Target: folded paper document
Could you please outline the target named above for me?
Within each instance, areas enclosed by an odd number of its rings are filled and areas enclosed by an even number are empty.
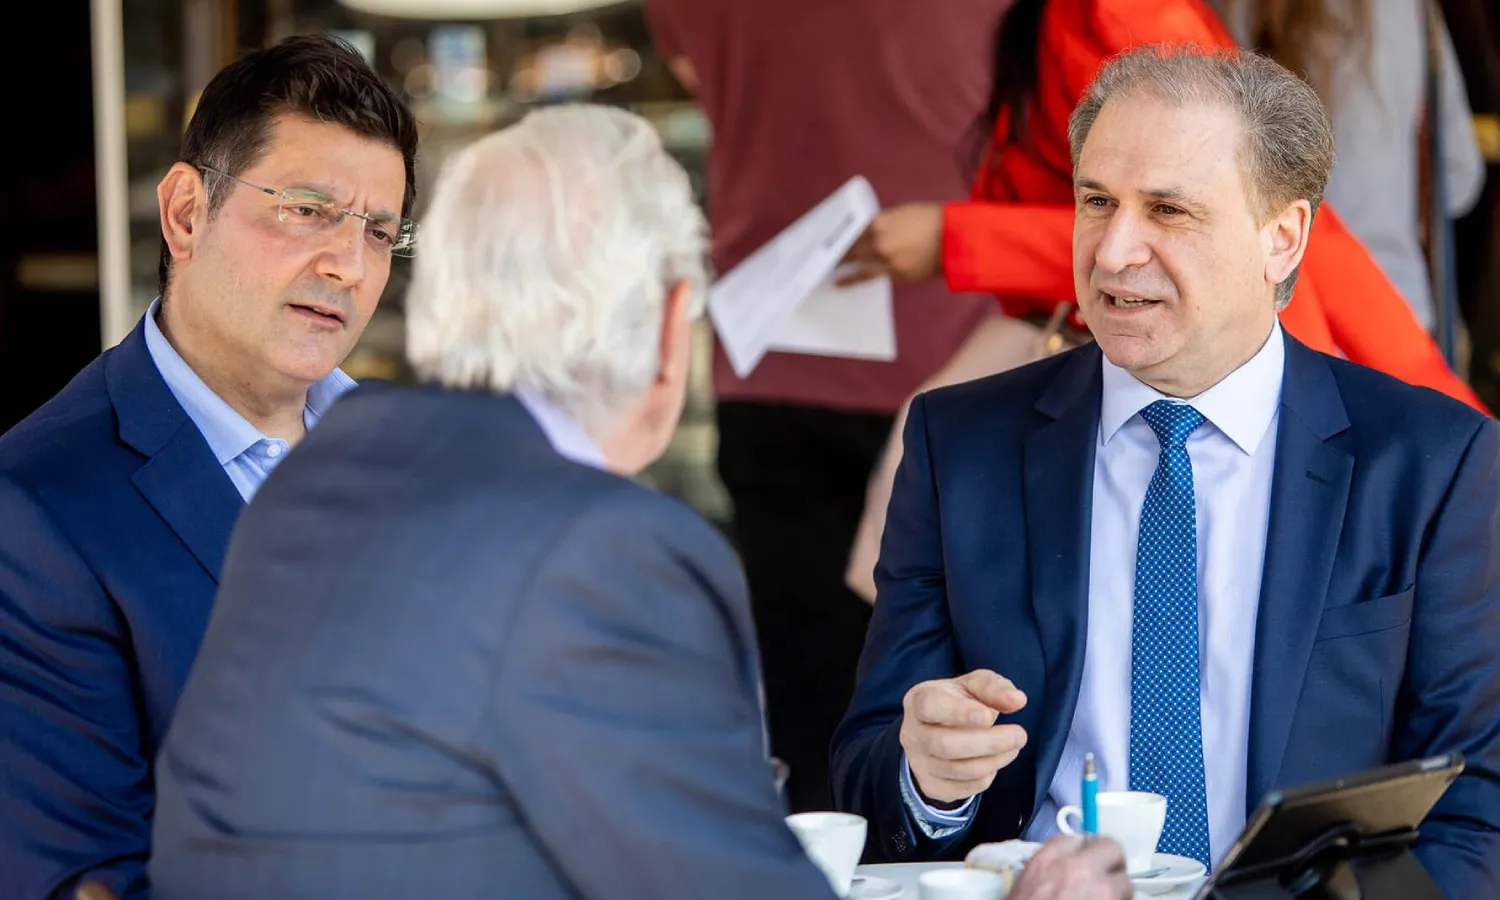
[[[890,281],[884,277],[841,289],[834,284],[842,258],[881,208],[872,187],[863,176],[856,176],[740,263],[711,288],[708,305],[710,317],[736,375],[746,377],[769,350],[890,361],[896,356],[895,333]]]

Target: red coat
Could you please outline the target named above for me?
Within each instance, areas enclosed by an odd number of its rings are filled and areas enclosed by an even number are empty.
[[[994,293],[1011,316],[1050,311],[1059,303],[1073,301],[1072,240],[1074,213],[1067,121],[1094,74],[1109,57],[1136,44],[1166,42],[1230,48],[1236,45],[1214,11],[1201,0],[1050,0],[1041,21],[1037,96],[1030,111],[1025,144],[1003,144],[1004,115],[998,125],[995,146],[977,178],[972,200],[945,206],[942,264],[950,290]],[[1418,385],[1429,386],[1484,411],[1477,395],[1450,370],[1435,344],[1364,246],[1351,234],[1327,203],[1315,218],[1292,303],[1279,315],[1286,331],[1314,349],[1338,355]]]

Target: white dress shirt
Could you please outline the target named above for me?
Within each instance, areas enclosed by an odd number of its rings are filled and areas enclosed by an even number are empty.
[[[1241,832],[1246,820],[1247,763],[1253,653],[1264,560],[1285,350],[1278,324],[1258,354],[1215,386],[1187,402],[1208,420],[1186,442],[1193,469],[1198,548],[1200,697],[1211,858],[1217,862]],[[1128,790],[1133,608],[1137,546],[1142,506],[1160,454],[1158,438],[1138,412],[1165,396],[1103,360],[1103,395],[1093,486],[1086,654],[1079,698],[1062,757],[1040,813],[1025,837],[1039,841],[1054,833],[1057,808],[1080,801],[1084,755],[1094,752],[1101,790]]]
[[[1208,420],[1186,442],[1193,469],[1198,545],[1200,697],[1211,857],[1216,862],[1239,835],[1246,821],[1247,760],[1253,653],[1266,541],[1285,350],[1279,322],[1259,352],[1218,384],[1187,402]],[[1104,359],[1101,412],[1093,482],[1086,651],[1079,698],[1060,762],[1041,810],[1023,836],[1040,842],[1056,832],[1057,809],[1079,803],[1085,753],[1094,752],[1101,790],[1129,790],[1132,641],[1135,570],[1141,511],[1160,453],[1159,441],[1138,412],[1156,401],[1169,398]],[[924,834],[940,838],[966,827],[973,805],[951,812],[936,811],[916,797],[903,770],[902,793]]]

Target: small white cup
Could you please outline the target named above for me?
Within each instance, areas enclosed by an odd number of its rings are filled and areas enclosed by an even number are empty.
[[[806,853],[823,872],[835,894],[841,898],[847,898],[852,888],[852,880],[865,846],[867,823],[863,817],[852,814],[833,812],[804,812],[788,816],[785,821],[797,838]]]
[[[1126,856],[1128,873],[1144,872],[1153,868],[1153,859],[1164,825],[1167,799],[1161,794],[1136,791],[1110,791],[1097,793],[1098,833],[1118,841]],[[1081,835],[1081,807],[1070,805],[1059,809],[1056,819],[1057,826],[1064,834]],[[1079,817],[1080,825],[1076,827],[1069,821],[1070,817]]]
[[[920,900],[1002,900],[1007,891],[1007,880],[998,873],[982,869],[966,868],[946,868],[928,871],[921,874],[918,879]]]

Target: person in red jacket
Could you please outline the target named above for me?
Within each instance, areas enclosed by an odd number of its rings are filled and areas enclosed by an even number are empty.
[[[1069,116],[1091,78],[1107,59],[1130,47],[1148,43],[1173,43],[1232,48],[1236,45],[1213,8],[1201,0],[1017,0],[1000,27],[996,41],[997,77],[986,117],[994,127],[978,171],[971,201],[944,204],[916,203],[892,207],[877,218],[850,256],[862,265],[850,280],[884,274],[905,282],[943,275],[951,291],[994,293],[1008,315],[1042,320],[1073,297],[1071,254],[1074,201],[1067,129]],[[1475,393],[1451,371],[1394,286],[1326,202],[1315,219],[1308,250],[1296,281],[1295,301],[1280,313],[1283,327],[1306,345],[1440,391],[1487,412]]]

